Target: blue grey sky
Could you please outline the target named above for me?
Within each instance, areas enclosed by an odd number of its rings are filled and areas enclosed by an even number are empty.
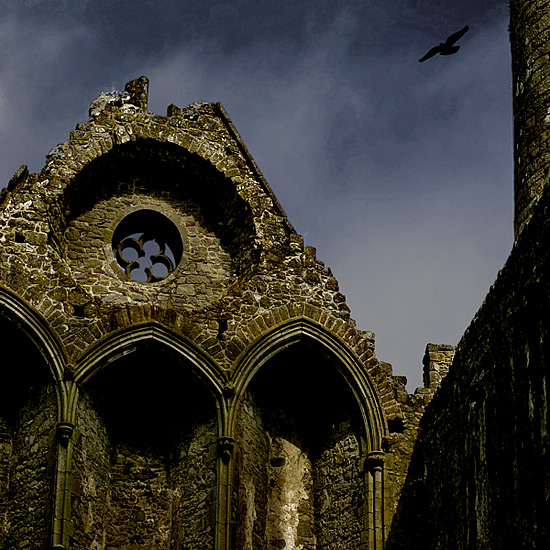
[[[295,228],[333,270],[359,328],[376,333],[376,357],[393,365],[394,373],[409,377],[409,392],[421,384],[423,351],[427,342],[456,344],[477,310],[511,250],[513,239],[512,98],[507,1],[413,0],[222,1],[188,0],[4,0],[0,24],[0,186],[4,186],[22,163],[39,172],[48,151],[65,139],[78,122],[86,120],[89,103],[103,91],[122,89],[127,81],[143,74],[150,78],[149,110],[164,115],[170,102],[182,106],[198,101],[222,102]],[[456,55],[417,62],[426,51],[466,24],[470,26]]]

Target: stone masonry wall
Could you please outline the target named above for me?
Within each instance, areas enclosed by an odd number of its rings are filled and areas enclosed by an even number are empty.
[[[0,418],[0,548],[4,550],[8,531],[9,493],[9,473],[12,454],[12,433],[4,418]]]
[[[365,549],[369,548],[369,536],[367,524],[367,508],[368,496],[362,470],[360,438],[352,430],[349,422],[343,422],[332,434],[323,451],[312,467],[315,520],[316,545],[303,548],[329,550],[336,547],[346,550]]]
[[[89,398],[85,396],[80,401],[71,479],[74,539],[73,548],[85,550],[108,550],[150,547],[162,550],[175,550],[183,547],[196,548],[212,548],[214,544],[216,486],[215,452],[217,435],[215,419],[188,427],[187,434],[178,444],[166,453],[148,445],[146,439],[140,448],[112,441],[101,419],[95,411]]]
[[[448,373],[453,361],[456,349],[454,346],[437,344],[427,344],[423,361],[424,368],[423,370],[424,388],[433,392],[440,386],[442,381]]]
[[[269,453],[269,440],[262,419],[261,411],[252,395],[248,392],[242,402],[236,430],[235,476],[233,485],[232,504],[233,517],[239,519],[232,524],[232,545],[243,550],[263,550],[267,548],[265,536],[267,510],[267,464]]]
[[[70,493],[72,514],[73,542],[74,550],[104,550],[106,542],[105,531],[108,519],[109,488],[111,471],[110,449],[107,432],[101,419],[95,410],[89,397],[85,393],[79,401],[75,429],[73,436],[74,444],[70,481]]]
[[[328,547],[340,539],[349,548],[371,544],[375,520],[378,537],[394,512],[422,412],[432,394],[409,396],[402,378],[393,376],[391,366],[374,357],[374,334],[357,328],[334,274],[294,230],[220,104],[194,104],[184,108],[170,106],[164,117],[146,111],[146,78],[135,80],[124,93],[103,94],[91,107],[89,121],[78,125],[67,142],[52,150],[40,175],[21,169],[0,196],[0,288],[3,298],[24,309],[56,357],[50,358],[59,388],[61,421],[75,425],[66,484],[72,500],[72,517],[57,518],[54,535],[65,541],[71,535],[75,547],[113,548],[144,544],[188,544],[211,548],[216,518],[215,484],[228,482],[232,488],[232,541],[244,548],[261,548],[267,539],[281,546]],[[145,283],[130,280],[116,263],[115,236],[126,230],[125,220],[137,213],[140,220],[162,219],[161,227],[174,226],[181,243],[181,262],[166,278]],[[250,388],[250,411],[234,425],[237,402],[258,363],[273,352],[278,358],[267,361],[278,369],[276,405]],[[387,455],[384,481],[365,485],[365,460],[370,451]],[[215,437],[236,440],[236,463],[220,465],[221,455],[213,451]],[[215,435],[211,416],[197,418],[192,411],[205,401],[209,413],[220,415]],[[185,374],[193,371],[207,383],[209,397]],[[301,360],[279,351],[298,342]],[[286,507],[292,508],[291,519],[283,525],[280,520]],[[97,403],[108,393],[107,415]],[[190,428],[176,439],[172,426]],[[158,528],[154,536],[147,530],[150,518]],[[219,526],[222,547],[226,540],[224,523]],[[231,479],[216,479],[216,467]],[[223,523],[229,510],[219,510]],[[134,497],[144,504],[130,505]]]
[[[8,531],[4,548],[8,550],[46,550],[48,546],[52,505],[51,499],[55,466],[53,452],[55,437],[56,415],[55,390],[52,385],[32,391],[26,404],[22,410],[14,433],[9,476],[9,498],[7,519]]]
[[[233,499],[236,517],[241,519],[235,524],[236,548],[283,548],[287,550],[332,548],[353,549],[369,547],[368,514],[369,498],[363,471],[364,444],[352,395],[344,390],[335,366],[331,366],[313,351],[296,346],[278,355],[258,373],[242,405],[237,434],[238,458],[238,478]],[[310,369],[314,369],[318,380],[311,380]]]
[[[548,37],[550,26],[550,2],[546,0],[510,0],[510,35],[512,51],[512,63],[514,87],[514,135],[515,169],[515,233],[517,237],[529,219],[549,180],[550,160],[550,41]]]
[[[191,308],[204,307],[223,296],[229,287],[233,270],[231,258],[221,245],[219,237],[207,230],[201,222],[201,213],[193,203],[166,199],[162,200],[137,192],[131,195],[121,195],[102,201],[70,223],[66,232],[66,251],[70,267],[78,285],[89,298],[84,304],[83,313],[90,316],[98,297],[108,296],[110,304],[142,303],[153,298],[159,306],[169,303],[176,308]],[[154,209],[169,217],[178,227],[183,235],[183,259],[174,276],[152,287],[139,282],[131,282],[124,276],[121,267],[116,264],[108,236],[114,231],[113,222],[125,214],[139,209]],[[149,228],[143,227],[142,232]]]
[[[548,403],[548,368],[550,356],[550,217],[549,196],[546,190],[529,224],[522,232],[505,266],[457,348],[453,366],[424,414],[403,493],[390,535],[389,549],[434,549],[545,548],[549,546],[550,439],[548,433],[550,418]]]

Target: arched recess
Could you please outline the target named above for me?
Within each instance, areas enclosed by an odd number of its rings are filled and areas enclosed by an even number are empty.
[[[381,442],[386,429],[381,406],[373,386],[359,361],[340,341],[323,328],[304,319],[290,322],[267,335],[247,352],[240,364],[235,379],[235,399],[230,412],[230,427],[236,442],[233,500],[233,538],[238,547],[250,548],[321,549],[338,548],[349,550],[362,546],[377,549],[375,523],[380,523],[381,502],[376,500],[376,494],[381,494],[381,480],[374,487],[366,470],[374,455],[381,455]]]
[[[64,215],[57,220],[58,225],[56,229],[62,239],[70,223],[102,201],[108,201],[114,197],[121,199],[139,195],[160,199],[171,203],[178,209],[192,212],[198,223],[219,238],[222,245],[232,258],[234,272],[238,275],[252,266],[257,260],[256,248],[257,240],[254,218],[249,204],[239,194],[233,181],[222,173],[210,162],[197,153],[193,153],[178,145],[149,138],[143,138],[115,146],[108,151],[84,166],[68,185],[60,199],[60,211]]]
[[[308,319],[297,319],[278,327],[265,335],[248,350],[239,363],[232,381],[234,387],[235,397],[233,406],[229,413],[230,432],[234,429],[235,413],[243,393],[252,379],[265,363],[272,358],[282,350],[304,340],[315,342],[319,349],[329,354],[335,359],[334,366],[346,381],[354,395],[361,413],[365,427],[366,442],[370,451],[380,450],[382,446],[382,440],[386,433],[387,429],[381,404],[375,389],[364,367],[353,353],[337,338],[323,327]]]
[[[66,393],[62,375],[65,358],[63,348],[45,320],[28,304],[5,288],[0,288],[0,333],[2,337],[2,357],[0,363],[0,549],[18,548],[22,540],[34,548],[43,548],[50,541],[52,510],[52,490],[56,476],[56,428],[64,413],[66,401]]]
[[[214,547],[217,535],[218,465],[217,445],[224,422],[224,406],[219,377],[215,372],[215,366],[189,342],[158,325],[148,324],[112,335],[89,352],[77,365],[75,379],[80,389],[74,404],[75,429],[72,438],[72,462],[69,474],[74,483],[67,498],[70,502],[72,533],[67,542],[74,548],[93,548],[104,541],[107,546],[146,548]]]
[[[28,303],[5,287],[0,286],[0,316],[10,321],[25,333],[39,351],[50,373],[51,379],[60,385],[56,388],[58,393],[57,397],[58,405],[58,418],[61,422],[66,413],[66,394],[61,384],[63,380],[65,367],[67,363],[67,358],[65,350],[58,336],[45,319]]]

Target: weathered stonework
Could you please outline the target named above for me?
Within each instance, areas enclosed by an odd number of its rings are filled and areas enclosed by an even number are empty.
[[[530,218],[549,180],[550,142],[550,44],[548,37],[550,26],[550,14],[548,1],[518,0],[510,0],[510,35],[512,51],[514,118],[515,194],[515,234],[517,238]]]
[[[453,365],[423,416],[398,512],[392,530],[389,548],[510,548],[546,548],[550,541],[548,529],[550,476],[548,425],[550,420],[547,394],[549,343],[548,313],[550,292],[550,218],[549,195],[546,189],[527,227],[523,230],[510,257],[475,318],[457,347]]]
[[[196,103],[187,107],[169,106],[165,117],[147,112],[148,79],[141,77],[91,103],[89,121],[77,125],[69,140],[51,151],[39,175],[22,166],[0,194],[0,331],[4,338],[0,400],[0,550],[47,549],[117,550],[203,548],[219,550],[369,550],[394,549],[547,548],[550,543],[548,530],[550,478],[547,401],[550,217],[546,142],[549,2],[514,0],[511,4],[515,94],[516,183],[516,243],[509,260],[458,347],[428,344],[424,359],[424,387],[409,395],[405,380],[374,355],[374,334],[358,329],[332,272],[293,228],[220,104]]]
[[[147,548],[192,548],[381,549],[398,502],[419,420],[431,394],[410,396],[402,380],[375,357],[373,333],[358,330],[332,272],[297,235],[220,104],[197,103],[184,108],[171,105],[165,117],[147,112],[147,78],[130,81],[124,91],[101,95],[90,107],[90,121],[78,125],[68,141],[52,150],[40,175],[21,167],[0,197],[0,312],[12,334],[27,333],[29,350],[41,358],[37,364],[57,406],[40,437],[49,461],[39,490],[20,491],[23,499],[50,499],[41,524],[37,518],[31,547],[114,549]],[[11,497],[19,479],[11,474],[35,464],[18,444],[29,428],[17,423],[29,410],[24,397],[0,408],[0,548],[26,548],[27,534],[17,526],[18,500]],[[22,389],[35,386],[35,374],[18,381]]]
[[[440,385],[422,418],[406,479],[387,543],[387,549],[454,549],[546,548],[550,546],[549,518],[550,514],[550,458],[548,387],[550,345],[548,312],[550,308],[550,192],[547,183],[549,171],[548,130],[550,99],[548,86],[550,1],[512,0],[510,4],[514,91],[514,115],[516,162],[515,182],[516,204],[515,228],[516,242],[509,258],[474,319],[455,350],[444,351],[429,344],[425,360],[426,392],[431,392],[429,385]],[[441,373],[447,371],[447,358],[454,353],[454,359],[444,379],[440,380]]]
[[[427,389],[433,393],[440,387],[442,381],[448,373],[453,361],[456,349],[454,346],[433,344],[428,344],[425,353],[423,360],[424,369],[423,373],[424,383],[424,388],[419,389],[419,393],[424,393]]]

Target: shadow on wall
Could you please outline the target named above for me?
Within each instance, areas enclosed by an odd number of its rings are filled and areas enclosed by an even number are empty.
[[[52,511],[50,495],[54,480],[55,467],[54,440],[57,421],[57,408],[55,387],[48,366],[34,344],[19,327],[4,317],[0,317],[0,332],[3,344],[0,371],[0,549],[8,550],[16,547],[15,541],[27,541],[32,548],[42,548],[48,539],[49,525]]]
[[[214,548],[216,468],[217,412],[214,398],[185,361],[158,343],[148,342],[135,351],[118,359],[96,374],[85,386],[86,396],[81,400],[78,412],[73,466],[80,490],[73,500],[75,540],[85,541],[85,546],[105,540],[108,545],[160,547]]]
[[[335,361],[302,341],[280,352],[262,366],[251,383],[243,400],[236,437],[240,451],[237,468],[236,490],[233,499],[237,517],[233,539],[235,547],[248,549],[257,548],[314,549],[333,548],[336,543],[343,550],[358,548],[367,526],[365,492],[361,479],[361,458],[366,453],[360,413],[355,397],[336,367]]]
[[[463,549],[494,548],[548,548],[550,544],[549,524],[550,510],[550,462],[548,388],[550,352],[550,199],[547,191],[529,224],[523,231],[489,295],[458,346],[453,365],[422,418],[419,435],[387,545],[388,550],[451,548]]]
[[[81,170],[65,191],[60,209],[67,217],[64,222],[65,226],[100,202],[116,197],[129,197],[140,193],[148,196],[185,202],[203,226],[216,235],[233,259],[234,271],[239,275],[257,261],[254,249],[256,235],[251,208],[237,193],[234,183],[203,158],[171,143],[161,143],[153,139],[141,139],[116,146],[107,153],[92,161]],[[59,233],[63,234],[67,227],[59,227]]]

